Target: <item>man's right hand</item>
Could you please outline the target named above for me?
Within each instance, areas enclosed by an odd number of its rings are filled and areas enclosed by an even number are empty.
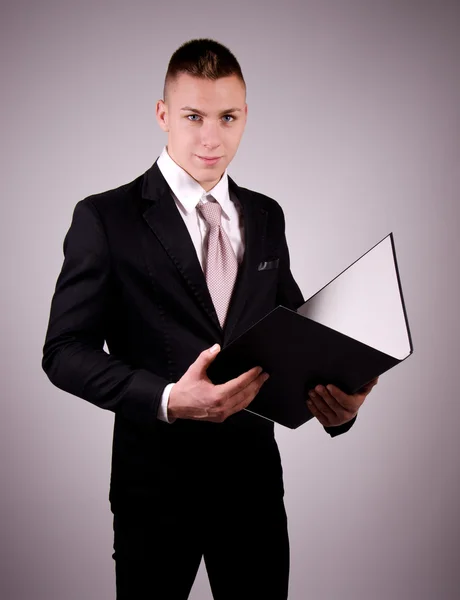
[[[237,377],[223,384],[214,385],[207,376],[206,370],[215,358],[220,350],[220,346],[218,344],[202,352],[181,378],[171,389],[168,405],[168,418],[174,419],[178,418],[210,421],[218,423],[222,423],[227,417],[247,407],[259,391],[263,383],[268,379],[269,375],[263,372],[261,367],[255,367]]]

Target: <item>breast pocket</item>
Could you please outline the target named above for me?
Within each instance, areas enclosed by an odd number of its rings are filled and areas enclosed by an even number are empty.
[[[271,310],[274,306],[278,285],[279,263],[279,258],[272,255],[267,257],[259,263],[252,279],[252,301],[259,304],[264,307],[264,311]]]
[[[258,271],[266,271],[274,269],[277,269],[279,265],[279,258],[274,258],[269,260],[260,262],[258,266]]]

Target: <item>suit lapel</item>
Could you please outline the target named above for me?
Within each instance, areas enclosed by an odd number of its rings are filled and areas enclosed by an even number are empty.
[[[267,219],[267,211],[256,202],[254,196],[249,190],[240,187],[228,176],[230,189],[237,197],[241,205],[244,227],[244,238],[245,248],[243,261],[239,268],[238,275],[227,315],[224,331],[224,346],[231,340],[232,334],[250,295],[251,279],[251,274],[256,273],[265,239]]]
[[[142,193],[144,199],[148,200],[147,208],[143,213],[143,218],[160,242],[214,327],[218,339],[223,339],[223,345],[228,343],[243,311],[247,300],[250,295],[251,274],[256,272],[265,238],[267,218],[267,211],[255,202],[254,196],[249,190],[240,187],[229,177],[229,192],[235,194],[239,201],[243,216],[245,249],[242,263],[239,267],[238,273],[223,332],[220,325],[201,266],[187,228],[176,207],[168,185],[155,161],[144,177]]]
[[[178,211],[168,186],[156,162],[147,172],[143,186],[142,194],[144,198],[150,201],[147,208],[143,213],[143,217],[160,242],[179,272],[186,282],[200,305],[217,330],[218,336],[222,337],[222,330],[209,292],[204,274],[200,264],[192,241],[186,226]]]

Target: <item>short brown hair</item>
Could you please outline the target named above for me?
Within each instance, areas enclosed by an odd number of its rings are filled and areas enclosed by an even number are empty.
[[[181,73],[187,73],[193,76],[214,80],[223,77],[234,75],[238,77],[246,89],[246,86],[240,66],[234,54],[225,46],[214,40],[207,38],[201,38],[199,39],[193,39],[181,45],[173,54],[170,59],[166,73],[163,94],[164,101],[167,101],[167,89],[171,82]]]

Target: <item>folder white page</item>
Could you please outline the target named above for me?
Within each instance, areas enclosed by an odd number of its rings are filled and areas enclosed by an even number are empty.
[[[302,305],[296,312],[400,360],[406,358],[411,352],[410,341],[392,240],[391,233]]]

